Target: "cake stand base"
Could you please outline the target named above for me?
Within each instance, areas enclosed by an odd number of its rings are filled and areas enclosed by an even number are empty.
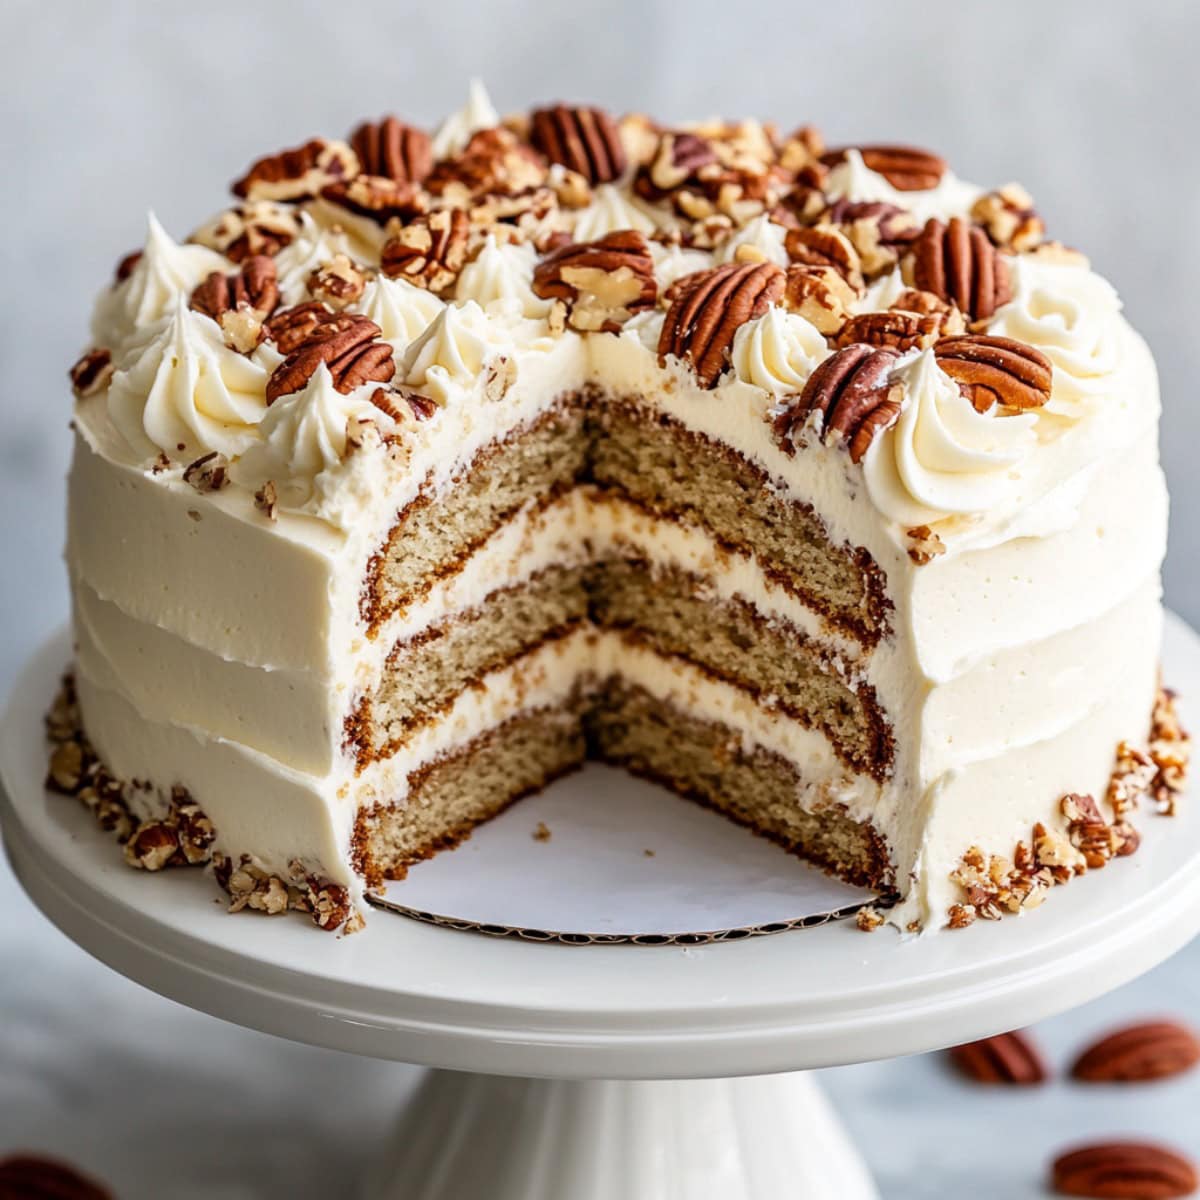
[[[877,1200],[878,1194],[866,1169],[810,1073],[685,1081],[586,1081],[525,1079],[434,1070],[427,1076],[402,1117],[392,1147],[364,1191],[364,1200],[785,1200]]]

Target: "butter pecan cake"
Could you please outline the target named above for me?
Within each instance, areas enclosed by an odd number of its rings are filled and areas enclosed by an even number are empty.
[[[124,258],[97,303],[88,350],[71,371],[76,397],[67,549],[76,659],[50,718],[52,785],[80,796],[121,839],[133,867],[207,863],[240,909],[308,911],[323,928],[357,928],[366,893],[589,758],[623,766],[715,809],[827,869],[897,900],[859,923],[934,929],[1035,906],[1052,886],[1137,848],[1133,808],[1172,808],[1188,745],[1157,682],[1167,501],[1157,450],[1158,393],[1153,360],[1109,286],[1080,255],[1049,239],[1022,188],[981,189],[956,177],[936,154],[902,146],[826,146],[811,126],[786,136],[755,121],[674,126],[562,104],[501,120],[477,84],[466,107],[431,135],[391,115],[260,159],[232,186],[236,201],[179,244],[151,216],[145,248]]]

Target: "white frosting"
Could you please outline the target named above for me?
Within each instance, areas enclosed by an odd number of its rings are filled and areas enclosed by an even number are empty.
[[[431,142],[434,158],[441,159],[462,153],[474,132],[494,127],[500,123],[500,117],[494,108],[482,82],[476,78],[470,81],[467,101],[462,109],[448,117],[437,130]]]
[[[460,274],[455,295],[459,302],[473,301],[488,311],[518,311],[523,317],[532,319],[545,318],[551,307],[551,302],[538,297],[532,290],[532,281],[537,255],[533,246],[527,243],[498,243],[493,235],[488,235],[476,258],[465,266]]]
[[[661,294],[676,280],[686,275],[709,268],[713,265],[712,255],[705,251],[687,248],[677,245],[666,245],[656,242],[650,242],[650,248],[655,264],[655,273]]]
[[[328,264],[340,253],[353,257],[351,240],[340,225],[323,227],[307,212],[300,212],[300,232],[275,258],[281,302],[285,306],[299,303],[309,298],[309,282],[313,271]]]
[[[212,272],[227,272],[233,267],[223,256],[202,245],[174,242],[151,212],[148,217],[147,235],[141,257],[127,278],[101,294],[94,312],[91,331],[94,345],[108,348],[118,357],[129,339],[161,319],[172,309],[180,295],[188,296]]]
[[[790,257],[785,249],[786,229],[764,214],[752,220],[723,243],[716,255],[717,263],[726,263],[736,261],[740,248],[747,247],[756,252],[762,259],[786,267],[790,262]]]
[[[361,302],[361,311],[381,329],[383,339],[390,342],[398,355],[402,355],[410,343],[428,328],[445,307],[444,302],[432,293],[403,279],[392,279],[380,273],[367,282]]]
[[[574,239],[579,242],[592,241],[619,230],[631,229],[647,234],[653,233],[663,220],[657,213],[652,217],[634,195],[623,188],[612,184],[599,184],[594,188],[591,201],[576,217],[573,228]]]
[[[238,354],[225,345],[220,327],[207,316],[187,309],[185,298],[179,297],[172,312],[143,332],[140,338],[126,347],[123,368],[114,377],[106,397],[112,420],[138,458],[151,458],[162,452],[172,459],[187,462],[214,450],[232,459],[258,440],[257,426],[265,411],[266,369],[252,358]]]
[[[873,441],[864,461],[869,496],[882,514],[901,525],[913,526],[935,522],[946,515],[984,512],[1001,505],[1022,482],[1018,466],[1029,456],[1036,442],[1034,415],[999,416],[995,407],[981,415],[959,389],[958,384],[941,370],[931,350],[924,350],[897,369],[892,378],[903,387],[903,407],[897,423]]]
[[[932,216],[946,221],[953,216],[966,217],[984,189],[960,179],[946,169],[936,187],[928,190],[902,191],[895,188],[883,175],[868,169],[857,149],[849,149],[844,160],[832,168],[824,191],[830,202],[844,199],[852,202],[881,201],[909,210],[917,220],[923,223]]]
[[[734,339],[730,361],[738,378],[775,396],[800,392],[815,367],[830,354],[825,337],[806,318],[772,305],[763,316],[741,326]]]

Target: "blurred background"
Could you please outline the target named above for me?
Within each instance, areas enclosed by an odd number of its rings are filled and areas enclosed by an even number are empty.
[[[1193,131],[1200,112],[1200,5],[1193,0],[1016,0],[983,5],[944,0],[813,5],[784,0],[549,4],[514,0],[365,3],[358,0],[151,2],[4,0],[0,84],[7,151],[0,204],[7,317],[0,325],[4,386],[0,390],[0,690],[6,690],[23,658],[67,613],[60,550],[70,399],[65,372],[84,344],[92,298],[122,254],[142,242],[147,207],[179,238],[226,203],[225,185],[257,156],[317,133],[343,137],[358,119],[392,112],[426,125],[463,103],[469,77],[483,77],[500,111],[561,98],[672,118],[757,115],[790,127],[813,121],[831,140],[909,141],[942,152],[959,174],[990,186],[1019,178],[1032,192],[1053,236],[1082,248],[1114,283],[1158,358],[1164,391],[1163,454],[1173,499],[1167,602],[1194,624],[1200,623],[1200,475],[1194,464],[1200,433],[1200,340],[1193,325],[1200,264],[1200,160]],[[49,928],[0,865],[0,1155],[20,1145],[57,1151],[102,1173],[128,1197],[341,1196],[355,1156],[385,1128],[408,1077],[399,1069],[286,1045],[182,1010],[106,973]],[[1195,1118],[1200,1082],[1186,1079],[1124,1099],[1051,1087],[1027,1096],[966,1094],[932,1058],[837,1071],[829,1082],[890,1200],[954,1194],[1035,1196],[1045,1156],[1062,1142],[1116,1132],[1155,1134],[1200,1154]],[[1200,997],[1200,950],[1194,949],[1139,983],[1052,1025],[1043,1036],[1059,1060],[1107,1021],[1162,1011],[1189,1016]],[[313,1086],[337,1104],[313,1103]]]

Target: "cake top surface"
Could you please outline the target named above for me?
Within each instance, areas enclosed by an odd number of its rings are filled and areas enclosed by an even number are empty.
[[[827,146],[809,125],[787,134],[754,120],[665,126],[637,113],[618,118],[591,106],[552,105],[502,119],[477,83],[465,106],[431,134],[392,116],[362,123],[344,141],[319,138],[257,160],[233,183],[234,202],[179,244],[151,216],[145,248],[124,258],[96,304],[90,347],[72,370],[81,427],[100,452],[163,480],[213,495],[226,489],[252,499],[259,519],[290,512],[344,527],[419,456],[460,444],[454,428],[502,429],[505,397],[519,378],[669,395],[676,410],[717,411],[731,441],[811,500],[810,464],[831,461],[919,561],[1015,528],[1053,527],[1064,485],[1152,426],[1159,402],[1149,353],[1121,316],[1117,295],[1080,254],[1048,239],[1030,198],[1017,184],[989,190],[961,181],[936,154],[910,146]]]

